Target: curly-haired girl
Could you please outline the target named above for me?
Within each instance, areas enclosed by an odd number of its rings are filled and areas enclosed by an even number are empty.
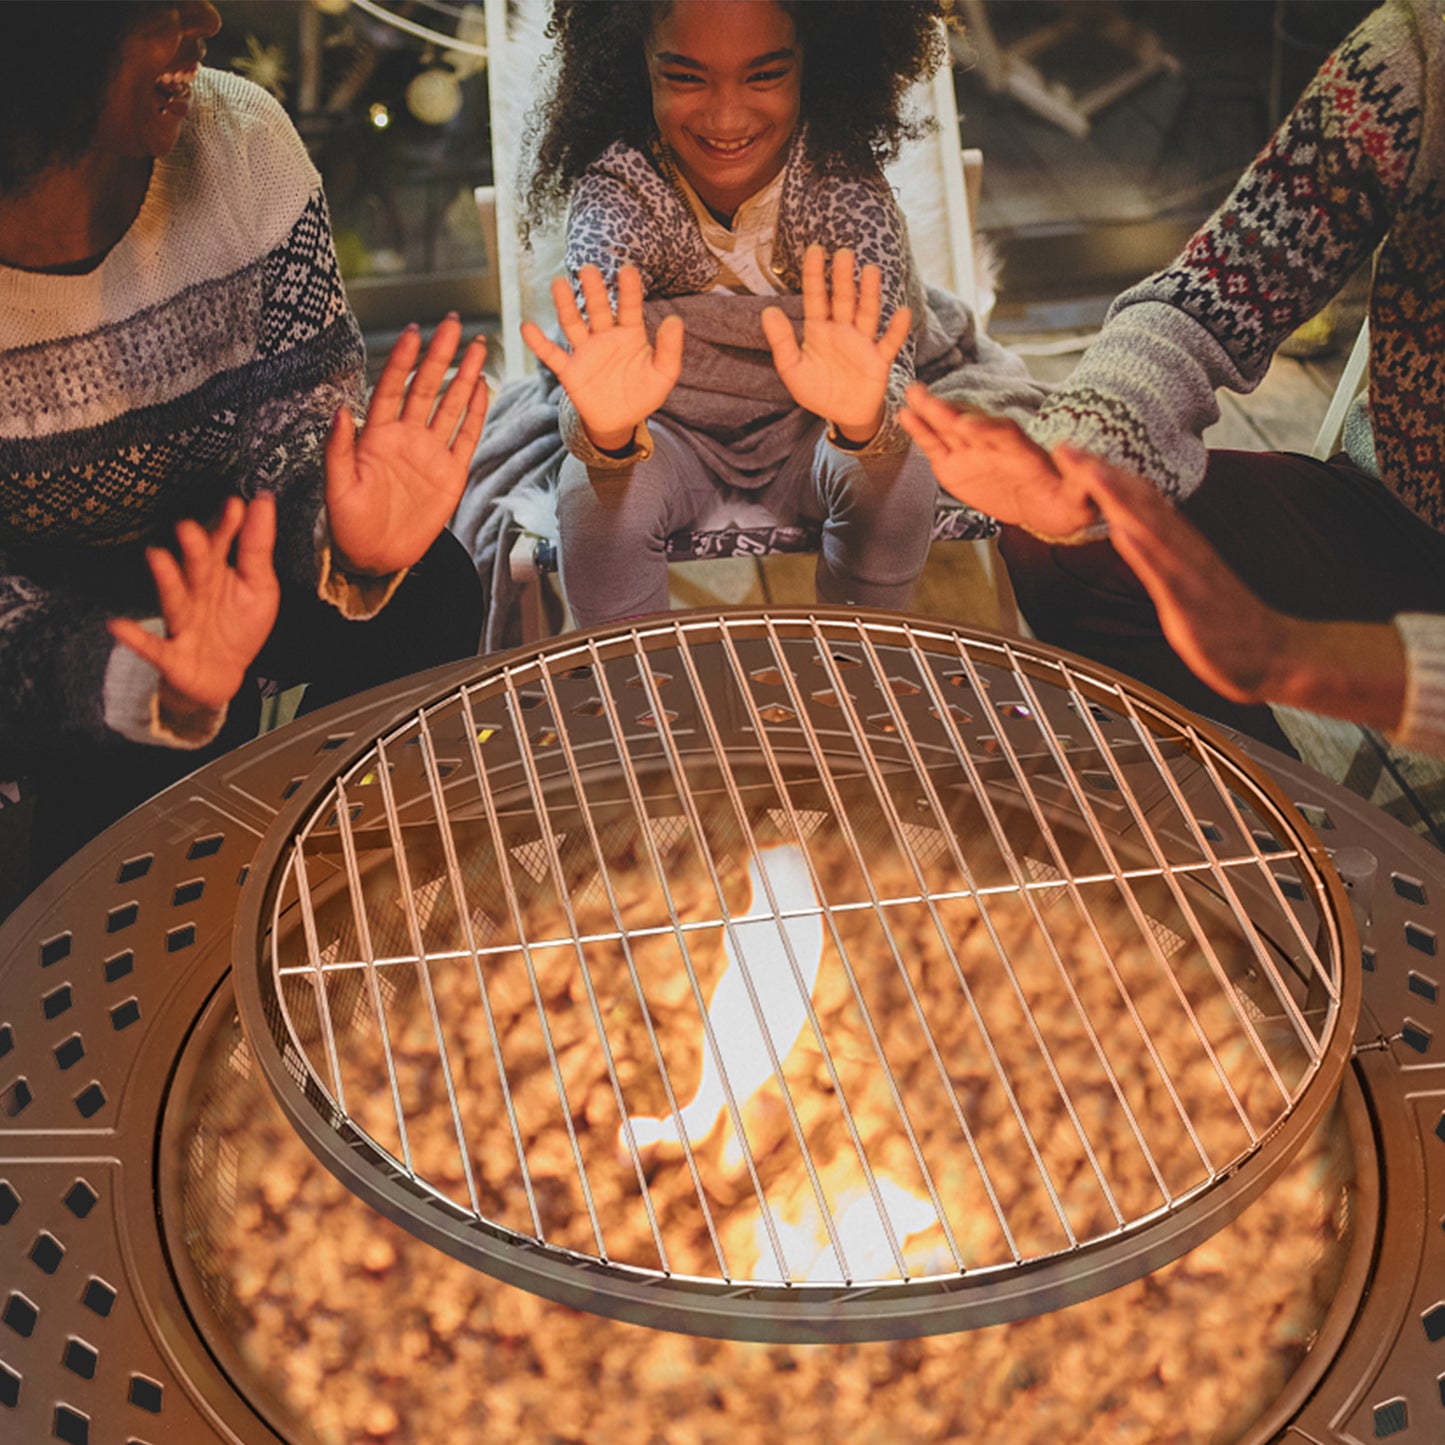
[[[673,531],[822,523],[817,589],[821,601],[903,606],[926,557],[936,496],[930,470],[893,419],[925,340],[934,375],[976,365],[983,347],[993,374],[988,405],[1028,407],[1038,399],[1020,370],[982,337],[960,306],[939,322],[912,265],[903,219],[880,167],[919,126],[901,113],[907,88],[944,58],[939,3],[776,3],[772,0],[687,0],[649,4],[555,0],[551,28],[561,56],[554,83],[533,116],[526,221],[535,227],[567,203],[566,272],[552,287],[567,350],[529,323],[522,335],[562,384],[558,519],[563,587],[576,621],[586,625],[667,608],[666,539]]]

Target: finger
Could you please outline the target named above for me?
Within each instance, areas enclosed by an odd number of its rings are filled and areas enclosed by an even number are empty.
[[[451,448],[454,455],[470,460],[480,439],[489,405],[490,395],[487,379],[480,375],[476,380],[464,414]]]
[[[659,327],[654,341],[653,360],[653,369],[668,382],[669,387],[676,384],[681,372],[684,331],[684,322],[680,316],[670,315],[663,320]]]
[[[882,306],[881,288],[881,270],[875,265],[871,264],[863,268],[859,281],[857,306],[854,321],[855,328],[870,342],[878,337]]]
[[[915,381],[906,391],[907,405],[921,421],[925,422],[936,437],[941,447],[952,447],[957,438],[957,427],[962,415],[954,406],[929,392],[923,383]]]
[[[642,327],[644,318],[643,307],[644,296],[640,273],[634,266],[628,265],[620,270],[617,283],[617,325]],[[588,305],[591,311],[593,304],[589,296]]]
[[[169,632],[173,635],[182,627],[189,613],[191,602],[190,589],[179,565],[174,557],[163,548],[147,548],[145,556],[155,584],[159,607]]]
[[[415,323],[410,323],[403,331],[393,346],[372,394],[367,411],[368,417],[390,420],[399,415],[406,392],[406,382],[415,364],[421,349],[420,329]]]
[[[328,500],[349,491],[355,480],[355,421],[349,408],[341,407],[335,415],[325,448],[326,492]]]
[[[542,364],[547,367],[555,374],[559,374],[570,359],[571,353],[555,343],[534,322],[524,321],[520,327],[521,338]]]
[[[590,264],[582,267],[578,276],[587,310],[588,325],[591,332],[597,334],[613,329],[614,319],[610,295],[599,268]]]
[[[589,336],[588,328],[579,308],[572,286],[566,277],[560,276],[553,279],[550,288],[560,327],[568,343],[574,351]]]
[[[434,415],[433,424],[441,435],[451,439],[464,412],[472,399],[486,356],[485,340],[479,336],[471,341],[464,352],[456,373],[448,384]]]
[[[249,584],[271,583],[275,577],[273,559],[276,524],[276,511],[274,494],[260,491],[247,508],[244,521],[238,536],[236,564],[237,574]]]
[[[905,432],[911,437],[930,464],[936,466],[941,465],[950,456],[950,451],[939,435],[917,411],[913,410],[911,404],[898,411],[898,419]]]
[[[437,396],[460,341],[462,329],[459,315],[453,311],[446,316],[436,329],[422,361],[411,381],[401,413],[403,420],[426,425],[431,417]]]
[[[908,337],[911,325],[911,309],[905,306],[895,311],[877,344],[883,358],[890,367]]]
[[[802,276],[803,313],[805,322],[827,322],[829,315],[829,301],[825,276],[825,253],[823,247],[815,243],[807,247],[804,258]]]
[[[761,314],[761,325],[771,350],[775,367],[780,375],[792,370],[801,360],[801,354],[792,324],[779,307],[769,305]]]
[[[852,250],[844,248],[837,250],[833,258],[831,283],[832,315],[833,320],[843,325],[853,325],[857,311],[857,294],[855,280],[855,257]]]
[[[158,670],[164,671],[162,665],[166,653],[167,639],[157,636],[132,619],[124,618],[108,619],[107,627],[112,637]]]
[[[234,531],[220,543],[229,519],[233,516],[229,503],[215,534],[209,533],[195,521],[183,520],[176,525],[175,536],[181,555],[181,565],[188,587],[194,589],[205,586],[218,564],[223,565]]]

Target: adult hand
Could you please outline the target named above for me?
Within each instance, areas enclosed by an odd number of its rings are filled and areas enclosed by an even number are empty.
[[[1168,644],[1202,681],[1226,698],[1242,703],[1279,702],[1387,728],[1398,724],[1404,706],[1405,660],[1399,634],[1391,623],[1320,622],[1291,617],[1265,604],[1237,577],[1206,538],[1145,479],[1063,445],[1053,452],[1065,482],[1092,498],[1108,522],[1112,544],[1149,592]]]
[[[637,268],[624,265],[618,274],[616,315],[599,269],[588,264],[578,274],[589,316],[584,320],[566,278],[554,278],[551,289],[559,321],[571,352],[551,341],[534,322],[523,322],[522,338],[542,363],[555,373],[568,394],[594,445],[605,451],[619,451],[630,443],[637,426],[660,408],[680,376],[684,327],[681,317],[667,316],[657,330],[655,344],[648,341],[643,315],[643,287]]]
[[[856,281],[854,252],[844,249],[834,253],[831,298],[825,273],[826,254],[822,246],[814,244],[806,249],[802,271],[803,337],[800,348],[790,322],[779,308],[767,307],[760,318],[779,375],[793,398],[802,408],[832,422],[848,441],[863,444],[873,437],[882,423],[890,368],[908,335],[912,317],[908,307],[899,307],[880,336],[881,276],[877,265],[866,266]]]
[[[118,641],[156,668],[162,679],[162,709],[172,717],[223,707],[235,694],[275,623],[281,592],[271,563],[276,529],[274,496],[261,492],[248,506],[238,497],[229,498],[218,525],[208,533],[197,521],[183,520],[175,529],[181,560],[162,548],[147,548],[147,560],[155,583],[167,634],[160,638],[129,618],[110,619],[109,630]],[[236,547],[235,565],[229,559],[233,542]]]
[[[393,347],[368,405],[366,424],[358,441],[353,417],[345,408],[338,413],[326,449],[326,505],[331,536],[348,570],[379,577],[412,565],[429,549],[457,507],[485,418],[489,394],[482,373],[486,345],[479,336],[469,344],[450,384],[441,386],[461,339],[461,322],[454,312],[439,325],[409,386],[407,379],[421,351],[420,332],[409,326]]]
[[[1017,525],[1044,539],[1067,539],[1098,520],[1098,510],[1087,495],[1065,485],[1056,462],[1012,421],[959,411],[930,393],[917,381],[908,390],[899,421],[928,460],[940,485],[958,500],[1006,524]]]

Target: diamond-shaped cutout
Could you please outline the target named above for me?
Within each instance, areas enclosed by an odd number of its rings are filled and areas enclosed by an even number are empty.
[[[591,697],[573,706],[571,710],[573,715],[585,717],[598,717],[605,713],[605,705],[599,697]]]
[[[875,731],[890,735],[898,732],[898,724],[892,714],[882,713],[869,716],[866,720],[869,727]]]
[[[776,724],[796,719],[797,715],[793,709],[782,704],[775,703],[758,709],[758,715],[763,721]]]
[[[775,666],[765,666],[749,673],[750,680],[761,685],[770,686],[777,686],[782,684],[784,680],[783,674],[780,669]]]
[[[892,676],[887,679],[888,686],[895,696],[910,696],[918,694],[922,691],[921,687],[907,678],[900,676]]]

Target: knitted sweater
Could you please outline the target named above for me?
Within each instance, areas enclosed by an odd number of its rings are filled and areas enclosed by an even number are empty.
[[[877,265],[881,276],[882,325],[902,304],[911,307],[914,327],[891,367],[882,425],[863,453],[905,449],[910,441],[896,420],[907,385],[913,380],[919,335],[934,319],[912,258],[904,219],[885,177],[876,169],[859,175],[835,159],[819,160],[808,151],[806,130],[800,130],[785,161],[771,269],[784,291],[800,292],[803,255],[810,244],[821,244],[830,257],[839,248],[853,249],[858,267]],[[567,219],[565,265],[574,278],[583,264],[596,265],[610,286],[624,263],[638,267],[647,300],[676,298],[711,291],[721,263],[706,244],[688,201],[650,156],[620,141],[609,146],[586,171],[574,190]],[[969,317],[962,362],[972,367],[968,400],[976,406],[1021,419],[1034,411],[1043,392],[1029,378],[1021,362],[974,327]],[[561,431],[570,450],[594,466],[616,465],[592,447],[569,399],[561,400]],[[725,479],[733,486],[754,487],[767,477],[740,472]],[[685,344],[682,386],[689,386],[689,355]],[[637,440],[644,455],[650,448],[644,427]]]
[[[369,602],[331,570],[323,514],[323,445],[337,407],[363,405],[364,351],[337,272],[320,179],[281,106],[257,86],[227,73],[202,69],[194,85],[190,115],[173,153],[156,161],[143,205],[131,227],[95,270],[83,275],[41,274],[0,267],[0,773],[37,743],[94,744],[116,734],[153,743],[193,744],[159,729],[155,672],[110,638],[104,620],[119,613],[146,618],[158,610],[140,546],[170,541],[178,518],[212,519],[227,494],[274,490],[278,501],[277,571],[285,581],[319,589],[346,612],[365,614]]]
[[[1119,296],[1102,331],[1066,385],[1051,396],[1027,430],[1045,448],[1065,439],[1153,480],[1170,496],[1183,499],[1200,483],[1205,467],[1204,429],[1218,419],[1217,386],[1247,393],[1262,381],[1278,343],[1322,307],[1378,246],[1370,308],[1369,412],[1373,434],[1348,443],[1353,461],[1375,475],[1422,520],[1445,532],[1445,81],[1445,15],[1436,0],[1390,0],[1361,24],[1328,59],[1281,128],[1225,201],[1172,265]],[[1406,745],[1445,751],[1445,618],[1399,618],[1408,657],[1407,703],[1397,738]]]

